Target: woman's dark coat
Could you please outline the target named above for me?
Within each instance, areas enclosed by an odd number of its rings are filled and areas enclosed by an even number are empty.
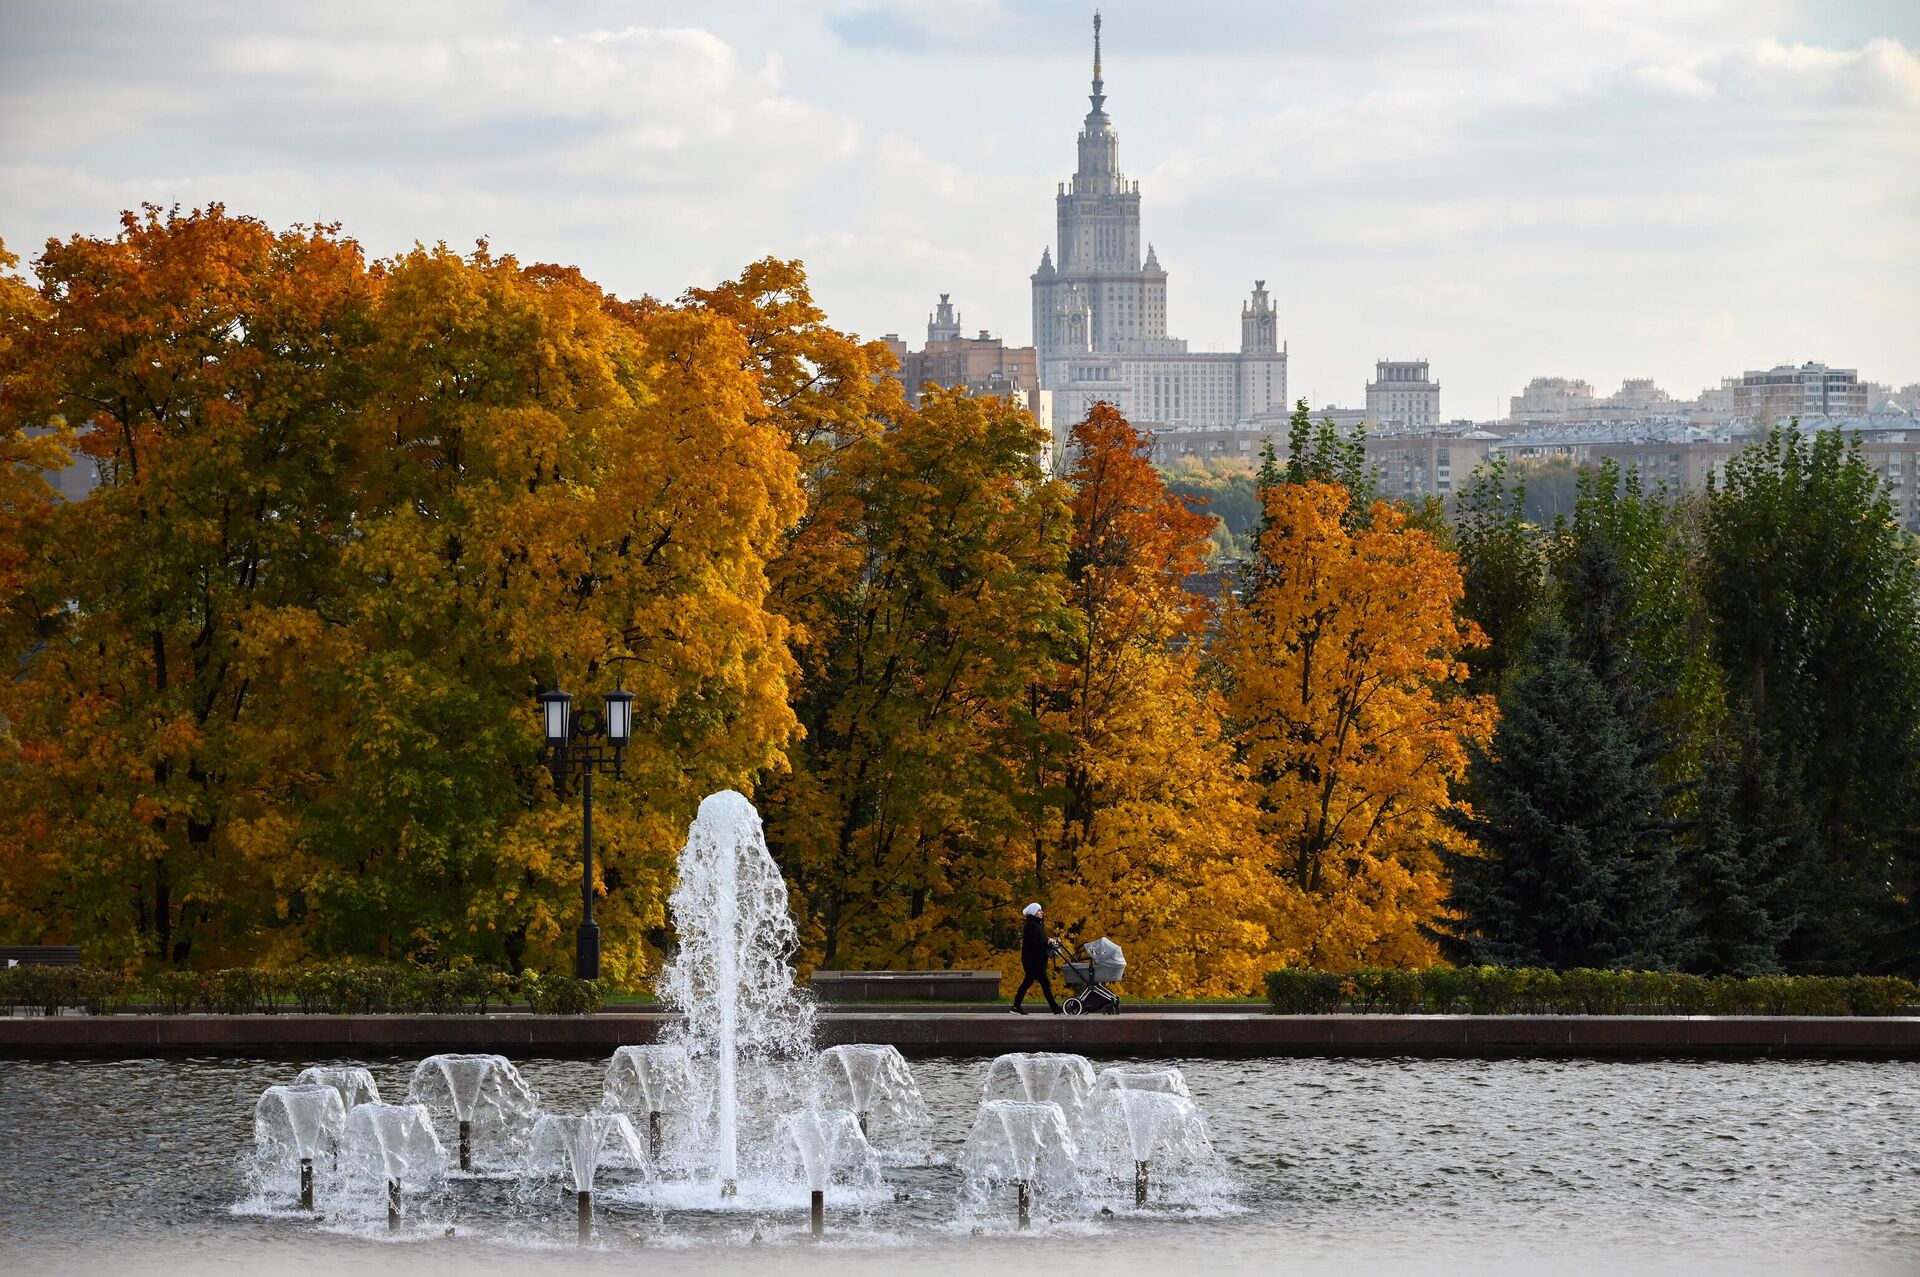
[[[1044,972],[1050,955],[1044,921],[1040,916],[1030,915],[1025,918],[1022,946],[1023,970],[1028,973]]]

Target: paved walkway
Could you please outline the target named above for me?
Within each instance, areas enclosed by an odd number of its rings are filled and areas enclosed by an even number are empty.
[[[987,1011],[830,1010],[819,1017],[821,1043],[886,1042],[914,1055],[987,1055],[1020,1050],[1065,1050],[1100,1056],[1456,1056],[1867,1058],[1920,1060],[1920,1017],[1858,1018],[1785,1017],[1273,1015],[1241,1012],[1157,1011],[1085,1018]],[[0,1057],[143,1056],[200,1054],[302,1056],[418,1054],[436,1051],[490,1051],[513,1055],[601,1055],[619,1045],[649,1042],[673,1016],[657,1013],[607,1012],[579,1017],[496,1014],[484,1016],[133,1015],[0,1018]]]

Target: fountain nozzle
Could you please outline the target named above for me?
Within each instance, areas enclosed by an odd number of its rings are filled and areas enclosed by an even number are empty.
[[[387,1210],[389,1231],[398,1231],[401,1221],[401,1187],[398,1180],[389,1178]]]
[[[310,1213],[315,1210],[313,1171],[313,1162],[311,1158],[301,1158],[299,1177],[301,1209]]]
[[[1136,1164],[1135,1187],[1135,1207],[1145,1207],[1148,1201],[1149,1181],[1149,1163],[1145,1160],[1138,1160]]]
[[[824,1234],[824,1191],[819,1189],[815,1189],[811,1191],[810,1206],[810,1222],[812,1237],[819,1238]]]
[[[1030,1182],[1025,1179],[1017,1182],[1018,1194],[1018,1203],[1017,1207],[1019,1228],[1026,1229],[1031,1226],[1032,1214],[1032,1198]]]
[[[463,1120],[458,1123],[458,1144],[459,1166],[463,1172],[472,1172],[471,1132],[471,1121]]]
[[[592,1237],[592,1194],[590,1190],[579,1190],[577,1194],[578,1224],[578,1241],[581,1246],[590,1244]]]
[[[730,1199],[736,1196],[738,1191],[737,1181],[733,1179],[724,1179],[721,1186],[721,1199]]]

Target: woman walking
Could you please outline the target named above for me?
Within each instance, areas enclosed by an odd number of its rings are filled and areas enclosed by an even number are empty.
[[[1051,955],[1052,941],[1046,936],[1041,903],[1035,902],[1027,905],[1023,911],[1025,920],[1022,941],[1022,961],[1024,978],[1015,995],[1010,1011],[1016,1014],[1025,1014],[1022,1004],[1028,990],[1037,982],[1052,1014],[1060,1014],[1060,1009],[1051,990],[1048,972],[1048,963]]]

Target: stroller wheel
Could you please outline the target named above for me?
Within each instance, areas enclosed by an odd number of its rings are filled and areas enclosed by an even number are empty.
[[[1103,1014],[1111,1015],[1115,1015],[1119,1014],[1121,1007],[1121,1002],[1116,996],[1103,1010]]]
[[[1074,996],[1065,1000],[1063,1007],[1065,1014],[1071,1016],[1078,1016],[1084,1014],[1086,1008],[1080,997]]]

